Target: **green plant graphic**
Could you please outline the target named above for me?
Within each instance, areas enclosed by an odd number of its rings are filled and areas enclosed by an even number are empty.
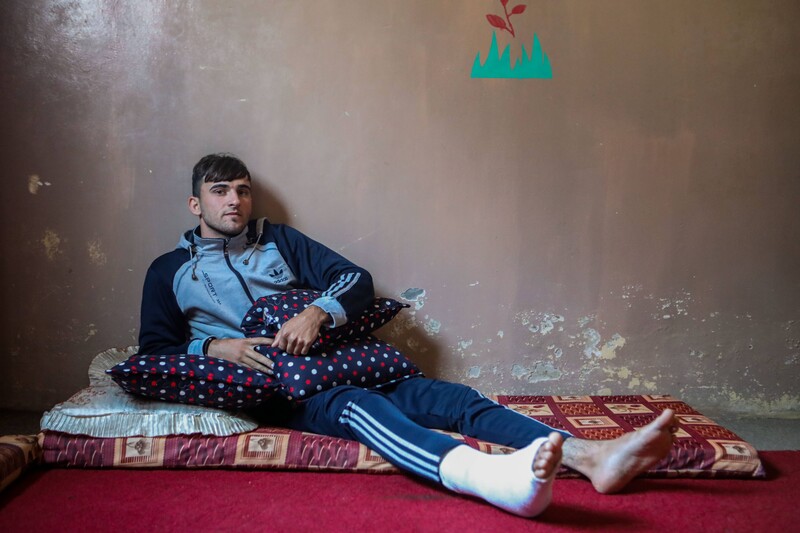
[[[512,78],[517,79],[530,78],[551,79],[553,76],[549,58],[542,48],[537,35],[535,33],[532,41],[530,53],[526,50],[525,45],[521,45],[522,53],[512,66],[510,55],[510,44],[506,45],[501,55],[497,42],[496,32],[493,31],[491,45],[485,61],[481,62],[481,55],[478,51],[474,61],[471,74],[471,78]]]

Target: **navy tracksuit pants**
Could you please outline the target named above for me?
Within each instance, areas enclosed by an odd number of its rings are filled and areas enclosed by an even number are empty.
[[[519,449],[555,430],[544,424],[491,401],[475,390],[465,385],[418,377],[378,390],[370,390],[347,386],[336,387],[318,394],[296,406],[286,425],[294,429],[359,441],[380,454],[385,459],[399,468],[440,483],[439,464],[446,453],[463,443],[431,429],[448,430],[479,439]],[[568,433],[560,431],[567,438]]]

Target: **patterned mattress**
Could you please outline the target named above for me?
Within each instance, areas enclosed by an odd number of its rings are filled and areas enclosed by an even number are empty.
[[[107,438],[68,434],[56,431],[44,431],[38,436],[44,463],[53,466],[90,468],[215,468],[274,469],[395,473],[399,471],[373,451],[353,441],[277,428],[263,427],[231,436],[183,435]],[[677,413],[679,424],[676,442],[670,454],[646,474],[651,477],[724,477],[757,478],[766,476],[754,447],[683,402],[668,395],[626,395],[622,396],[496,396],[496,400],[512,409],[583,438],[592,439],[611,439],[647,424],[668,407]],[[509,453],[509,448],[466,437],[454,435],[468,444],[487,453]],[[576,473],[564,467],[559,473],[559,477],[576,477]]]

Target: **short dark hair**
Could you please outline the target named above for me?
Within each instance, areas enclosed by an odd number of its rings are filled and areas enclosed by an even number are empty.
[[[201,189],[203,183],[208,182],[215,183],[229,181],[244,178],[251,180],[250,173],[246,166],[239,158],[232,154],[226,153],[217,153],[204,156],[193,168],[192,179],[192,195],[199,198]]]

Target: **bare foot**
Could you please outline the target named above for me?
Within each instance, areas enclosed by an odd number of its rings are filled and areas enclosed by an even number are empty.
[[[532,467],[535,476],[542,480],[548,479],[554,474],[561,462],[562,456],[562,447],[564,440],[562,434],[555,432],[551,432],[548,437],[548,441],[541,445],[534,460]]]
[[[588,477],[598,492],[606,494],[617,492],[627,485],[633,478],[649,469],[668,454],[673,442],[673,434],[675,430],[675,418],[673,410],[667,409],[649,424],[632,433],[628,433],[616,439],[594,441],[570,438],[563,445],[564,464],[577,470]]]

